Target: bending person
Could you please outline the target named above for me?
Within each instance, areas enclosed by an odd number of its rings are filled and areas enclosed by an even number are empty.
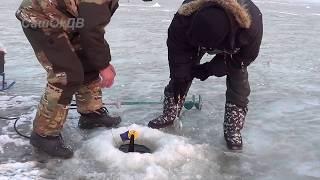
[[[72,149],[64,144],[61,134],[62,129],[67,117],[68,111],[68,106],[71,102],[74,94],[76,98],[77,109],[81,116],[79,120],[79,127],[82,129],[88,129],[100,126],[111,127],[118,125],[121,121],[120,117],[114,117],[110,116],[107,110],[103,105],[101,88],[106,87],[108,88],[112,86],[116,73],[112,65],[110,64],[111,58],[109,46],[104,37],[105,32],[104,28],[109,22],[118,5],[118,0],[60,0],[54,1],[44,0],[40,1],[30,0],[24,0],[16,13],[17,18],[21,21],[24,32],[31,45],[34,50],[36,56],[43,67],[47,72],[47,84],[39,105],[37,113],[33,123],[33,130],[30,141],[33,146],[53,156],[68,158],[72,157],[73,153]]]
[[[250,93],[250,88],[248,78],[247,66],[257,58],[259,51],[263,33],[262,14],[256,5],[250,0],[186,0],[175,15],[168,30],[167,46],[171,80],[164,90],[165,97],[164,101],[163,114],[149,122],[148,126],[152,128],[163,128],[172,125],[176,118],[180,113],[193,78],[197,78],[203,81],[212,76],[222,77],[226,76],[227,85],[225,109],[225,113],[223,126],[224,130],[224,136],[227,143],[227,147],[234,150],[242,148],[242,138],[241,133],[248,110],[248,97]],[[206,53],[215,54],[215,57],[209,62],[203,64],[199,64],[202,57]]]

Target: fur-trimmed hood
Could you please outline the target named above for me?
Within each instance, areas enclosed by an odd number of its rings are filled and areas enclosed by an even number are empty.
[[[189,16],[195,12],[203,7],[206,3],[211,2],[216,4],[224,9],[231,14],[232,14],[236,21],[242,29],[243,28],[249,28],[251,25],[251,17],[247,9],[246,8],[245,4],[241,4],[236,0],[195,0],[184,4],[179,8],[178,12],[180,15]]]

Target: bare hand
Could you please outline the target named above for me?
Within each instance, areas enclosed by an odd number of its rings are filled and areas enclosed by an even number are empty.
[[[109,88],[113,85],[115,76],[116,76],[116,72],[113,66],[110,64],[109,66],[104,69],[100,71],[100,76],[101,80],[100,84],[102,85],[99,85],[103,88]]]

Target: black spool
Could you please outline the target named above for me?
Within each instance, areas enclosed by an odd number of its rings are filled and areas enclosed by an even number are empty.
[[[131,135],[130,139],[130,143],[128,144],[121,145],[119,148],[119,150],[125,153],[129,153],[136,152],[142,154],[147,153],[151,153],[151,150],[147,147],[143,145],[135,144],[134,141],[134,135]]]

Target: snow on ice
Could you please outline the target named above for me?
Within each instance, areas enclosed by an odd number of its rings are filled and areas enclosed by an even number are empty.
[[[14,120],[0,120],[0,180],[67,179],[95,179],[99,180],[130,179],[174,179],[261,180],[314,180],[320,178],[320,137],[320,81],[319,77],[320,65],[319,57],[320,31],[320,0],[255,0],[264,15],[264,38],[259,57],[249,68],[249,75],[252,89],[248,115],[243,133],[244,137],[244,151],[237,153],[228,151],[223,140],[222,127],[225,96],[225,79],[211,77],[206,82],[194,81],[189,94],[202,94],[204,102],[202,111],[193,110],[184,112],[182,118],[183,128],[161,131],[146,128],[147,122],[161,113],[161,105],[147,106],[124,106],[119,110],[110,107],[110,111],[121,114],[123,121],[119,128],[113,130],[101,128],[94,131],[82,131],[77,128],[78,113],[71,110],[63,132],[66,142],[74,148],[76,153],[73,159],[63,161],[50,158],[44,158],[33,151],[27,140],[20,137],[13,130]],[[107,29],[107,38],[112,50],[113,63],[117,70],[118,76],[113,88],[104,90],[104,101],[125,100],[159,100],[168,81],[169,72],[167,62],[166,38],[168,25],[183,0],[161,0],[145,3],[139,0],[121,0],[119,8]],[[33,51],[28,43],[14,14],[21,1],[3,1],[0,10],[0,41],[8,51],[6,57],[6,76],[17,81],[13,89],[0,95],[0,116],[20,116],[18,127],[24,134],[29,134],[36,111],[36,107],[45,86],[46,74],[36,60]],[[118,134],[134,127],[142,132],[140,142],[152,148],[154,154],[124,154],[117,149],[119,143]]]

